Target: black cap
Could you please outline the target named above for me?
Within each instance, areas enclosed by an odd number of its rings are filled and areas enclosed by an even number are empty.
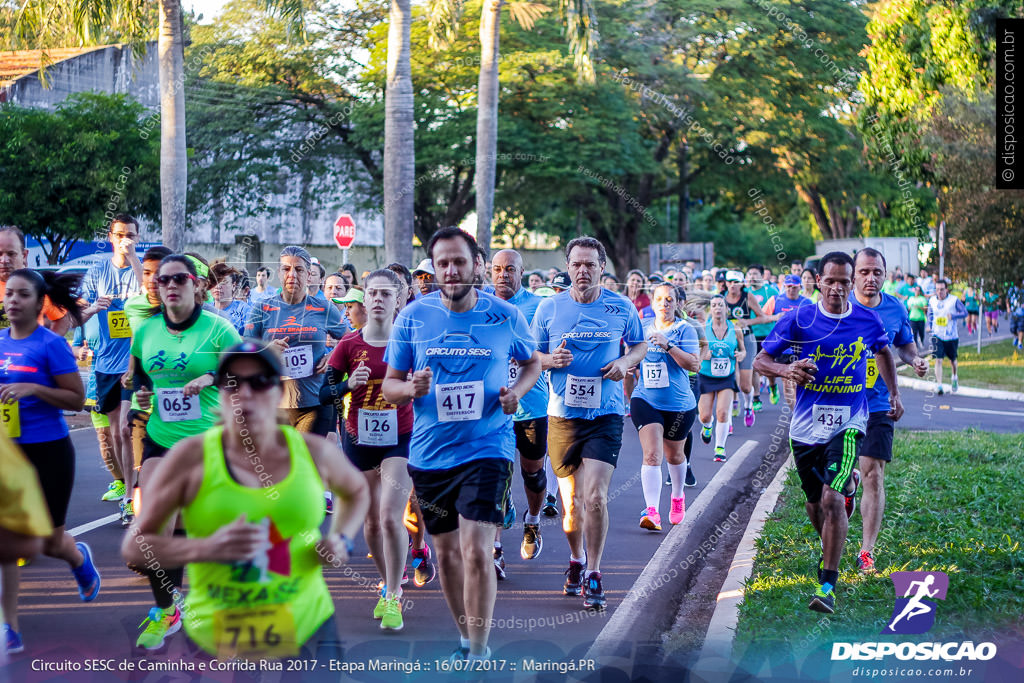
[[[715,277],[716,282],[726,282],[726,270],[718,270]]]
[[[239,357],[247,357],[254,358],[264,363],[274,375],[280,376],[284,370],[280,355],[268,345],[251,340],[246,340],[232,346],[223,352],[220,358],[214,383],[219,386],[224,378],[224,370],[231,361]]]
[[[565,272],[559,272],[552,280],[550,284],[552,288],[556,288],[564,290],[570,289],[572,285],[569,275]]]

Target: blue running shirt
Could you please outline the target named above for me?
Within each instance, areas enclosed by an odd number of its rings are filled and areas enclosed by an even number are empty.
[[[827,443],[833,436],[848,428],[865,432],[868,414],[868,402],[865,390],[868,352],[876,352],[888,347],[889,338],[878,316],[872,311],[852,305],[841,315],[829,314],[820,303],[814,306],[801,306],[785,314],[762,345],[762,349],[774,358],[791,349],[799,358],[813,361],[818,369],[813,381],[803,386],[797,386],[795,407],[791,420],[790,437],[793,441],[805,444]]]
[[[385,354],[385,363],[401,372],[418,371],[430,366],[433,376],[429,393],[413,401],[414,417],[409,463],[412,467],[431,470],[447,469],[481,458],[513,458],[516,449],[511,415],[504,415],[499,399],[500,389],[508,384],[509,358],[524,362],[532,356],[535,346],[525,319],[515,306],[495,296],[478,291],[475,308],[464,313],[451,312],[436,292],[418,299],[399,312]]]
[[[115,267],[111,259],[107,258],[92,264],[83,278],[81,286],[81,297],[91,304],[104,295],[112,298],[108,309],[96,313],[99,323],[99,343],[94,349],[94,371],[107,374],[122,373],[128,369],[132,333],[124,309],[125,301],[130,297],[139,293],[139,284],[130,265],[123,268]]]
[[[542,418],[547,416],[548,395],[548,372],[544,370],[533,388],[520,400],[518,409],[513,418],[515,422]],[[525,288],[521,288],[508,302],[518,308],[523,315],[528,325],[532,323],[537,309],[542,299],[530,292]],[[510,387],[514,385],[518,379],[519,364],[514,359],[510,357],[508,382]]]
[[[632,396],[641,398],[654,408],[659,410],[680,412],[690,410],[697,405],[691,389],[688,372],[677,363],[670,353],[657,344],[649,343],[647,353],[639,367],[640,377]],[[646,338],[655,332],[660,332],[671,342],[684,351],[695,355],[699,354],[699,341],[695,329],[686,320],[678,320],[667,330],[657,330],[655,319],[644,321],[643,327]]]
[[[601,368],[620,357],[620,341],[631,346],[645,341],[640,317],[634,305],[624,296],[602,288],[599,298],[589,305],[576,302],[568,291],[543,299],[534,318],[532,329],[541,353],[552,353],[565,339],[567,347],[573,354],[573,361],[568,367],[551,369],[548,414],[555,417],[592,419],[607,414],[625,415],[625,401],[621,383],[603,379]]]
[[[873,309],[863,305],[852,296],[850,302],[855,307],[874,312],[878,316],[882,323],[890,343],[894,346],[903,346],[914,341],[913,334],[906,308],[901,300],[881,292],[881,303]],[[873,352],[868,354],[866,380],[868,394],[869,412],[887,412],[889,408],[889,390],[885,382],[879,376],[877,365]]]

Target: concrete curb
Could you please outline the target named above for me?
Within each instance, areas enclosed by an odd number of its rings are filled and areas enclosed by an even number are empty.
[[[950,384],[942,383],[943,391],[953,396],[960,395],[970,397],[1024,402],[1024,393],[999,390],[972,388],[960,385],[956,394],[952,394],[952,388]],[[910,378],[898,375],[898,386],[932,393],[935,389],[935,382],[916,378]]]
[[[746,441],[727,461],[687,509],[684,522],[671,529],[622,602],[612,615],[584,656],[599,662],[602,667],[612,666],[621,667],[628,671],[632,669],[631,649],[627,647],[634,639],[637,631],[636,625],[647,619],[645,606],[648,600],[658,595],[650,588],[678,575],[679,554],[689,541],[697,520],[709,512],[719,491],[732,481],[736,472],[744,461],[753,454],[758,441],[752,439]]]
[[[771,483],[759,500],[751,516],[743,536],[738,545],[728,574],[717,597],[717,604],[708,627],[705,641],[694,670],[731,670],[731,659],[738,618],[738,609],[743,599],[745,582],[750,578],[756,553],[756,541],[763,529],[764,524],[775,508],[789,471],[793,466],[792,458],[787,458]]]

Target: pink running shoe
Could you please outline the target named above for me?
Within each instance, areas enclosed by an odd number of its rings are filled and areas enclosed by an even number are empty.
[[[653,531],[661,531],[661,518],[655,507],[648,507],[642,514],[640,521],[640,526],[641,528]]]
[[[674,525],[681,524],[685,516],[685,500],[684,496],[679,498],[671,498],[670,522]]]

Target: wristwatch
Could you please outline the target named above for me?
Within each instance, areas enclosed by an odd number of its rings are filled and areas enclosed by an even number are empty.
[[[676,346],[673,342],[669,341],[666,347],[665,351],[667,352],[669,351]]]

